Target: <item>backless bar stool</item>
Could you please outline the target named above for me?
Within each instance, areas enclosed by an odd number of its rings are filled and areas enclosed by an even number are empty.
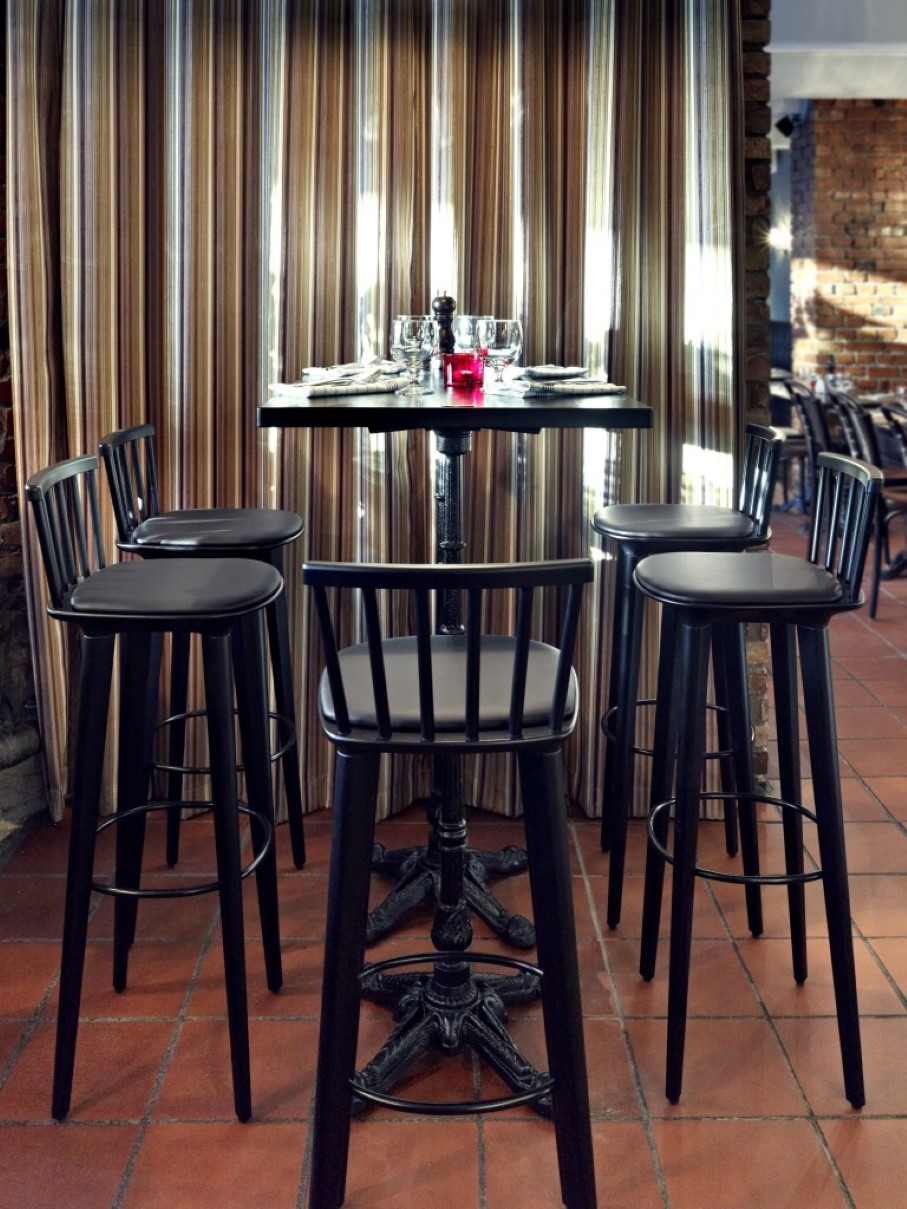
[[[268,985],[275,992],[282,984],[270,776],[263,626],[263,613],[284,590],[279,571],[261,562],[232,559],[179,559],[157,565],[131,560],[106,566],[97,493],[98,458],[92,455],[69,460],[31,476],[24,491],[32,506],[49,589],[48,615],[79,629],[81,654],[78,725],[72,787],[72,820],[65,903],[52,1110],[55,1119],[65,1118],[70,1106],[91,890],[115,896],[113,987],[124,990],[139,897],[180,897],[215,891],[219,893],[235,1109],[241,1121],[251,1116],[251,1100],[241,878],[255,869]],[[139,885],[146,812],[168,805],[147,800],[151,768],[151,744],[161,647],[164,634],[199,634],[202,643],[217,866],[217,881],[171,890]],[[99,826],[98,817],[114,649],[118,637],[121,663],[117,812]],[[111,823],[117,824],[115,875],[111,883],[92,880],[96,832]],[[249,805],[240,809],[237,799],[233,704],[234,680]],[[255,857],[244,872],[240,866],[239,810],[249,815]]]
[[[687,504],[615,504],[600,509],[593,518],[593,528],[618,546],[611,642],[611,658],[608,703],[601,727],[608,738],[604,774],[601,844],[604,851],[610,850],[607,925],[615,929],[620,921],[627,825],[633,794],[634,755],[652,753],[636,745],[637,706],[654,704],[651,700],[638,701],[641,640],[645,600],[634,588],[633,573],[638,562],[647,555],[671,551],[742,551],[768,542],[771,502],[782,438],[771,428],[749,423],[746,429],[746,441],[737,508]],[[719,751],[711,754],[729,759],[731,752],[726,713],[719,698],[717,711]],[[734,855],[737,845],[736,815],[729,798],[725,814],[728,853]],[[741,835],[746,863],[754,859],[751,844],[755,842],[754,828],[743,818]],[[759,932],[758,905],[753,896],[750,903],[752,928]]]
[[[319,691],[320,718],[335,751],[334,817],[314,1119],[310,1206],[335,1209],[344,1201],[351,1112],[355,1099],[404,1111],[448,1114],[497,1110],[550,1097],[564,1203],[576,1209],[596,1204],[566,824],[562,748],[574,727],[578,703],[577,680],[570,664],[583,585],[593,578],[590,560],[513,565],[456,565],[408,566],[305,564],[302,580],[312,588],[327,660]],[[463,861],[462,820],[442,818],[438,826],[445,863],[438,916],[447,937],[457,917],[464,923],[454,950],[363,964],[377,783],[382,753],[422,753],[456,764],[468,753],[515,752],[519,767],[539,965],[466,951],[470,935],[466,900],[447,901],[451,886],[462,886],[462,872],[449,866]],[[396,1078],[431,1042],[451,1054],[468,1045],[486,1058],[517,1094],[470,1103],[425,1103],[383,1094],[388,1061]],[[520,978],[473,974],[473,964],[503,965],[540,980],[550,1077],[532,1071],[506,1032],[503,984]],[[355,1068],[361,992],[381,1001],[380,984],[409,978],[406,1010],[380,1054],[358,1075]],[[560,649],[530,639],[533,597],[542,587],[561,594],[563,605]],[[415,636],[382,638],[380,592],[408,591]],[[329,595],[336,602],[358,596],[367,642],[339,651]],[[465,633],[434,634],[431,622],[431,597],[452,591],[466,594]],[[506,607],[516,594],[515,636],[488,633],[483,627],[483,614]],[[386,968],[431,963],[432,974],[385,974]],[[512,1064],[502,1069],[494,1054],[509,1054]]]
[[[807,559],[765,552],[658,554],[640,561],[634,575],[640,592],[662,604],[663,627],[674,633],[672,665],[659,680],[640,970],[646,980],[654,976],[665,860],[673,864],[666,1082],[667,1098],[676,1103],[681,1094],[695,877],[748,884],[748,876],[705,869],[696,865],[702,751],[705,733],[706,685],[710,635],[715,627],[756,622],[770,625],[779,753],[781,798],[771,798],[738,784],[736,795],[779,808],[785,830],[785,873],[756,876],[756,883],[788,886],[794,977],[799,985],[807,978],[803,886],[806,881],[822,879],[846,1094],[856,1108],[865,1103],[828,633],[830,617],[862,605],[861,579],[883,475],[876,467],[826,451],[818,456],[812,528]],[[802,807],[798,747],[796,649],[798,644],[816,812]],[[815,821],[822,869],[803,872],[802,817]],[[746,667],[738,669],[729,703],[740,730],[748,734]],[[673,856],[666,849],[669,809],[675,813]]]
[[[111,432],[100,439],[99,451],[105,466],[114,507],[119,549],[146,558],[239,558],[263,562],[283,572],[283,548],[298,538],[304,529],[302,519],[293,512],[263,508],[216,508],[160,511],[154,450],[154,426],[146,424]],[[282,592],[267,608],[270,661],[275,694],[278,747],[272,758],[281,760],[294,865],[302,869],[306,860],[286,594]],[[168,815],[167,862],[172,867],[178,860],[182,776],[208,770],[183,767],[188,694],[189,634],[175,634],[171,670],[168,762],[162,766],[168,773],[168,798],[175,804]]]

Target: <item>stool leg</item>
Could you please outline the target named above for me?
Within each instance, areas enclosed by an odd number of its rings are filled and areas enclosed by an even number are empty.
[[[566,833],[565,793],[562,751],[548,752],[523,751],[518,755],[534,918],[536,922],[538,956],[542,971],[542,1003],[550,1072],[554,1080],[552,1098],[562,1197],[569,1209],[595,1209],[596,1194],[578,968],[576,952],[572,888]]]
[[[253,847],[256,856],[267,850],[256,872],[256,881],[267,981],[270,990],[276,992],[283,986],[278,907],[276,850],[271,775],[269,755],[269,733],[263,624],[263,614],[260,610],[242,619],[233,629],[234,676],[248,801],[251,810],[250,825]]]
[[[632,570],[638,560],[628,552],[621,550],[622,581],[629,579],[629,591],[622,590],[619,598],[622,615],[619,640],[621,653],[611,652],[618,666],[617,708],[614,727],[615,741],[612,749],[606,753],[611,780],[606,779],[605,789],[610,815],[610,849],[607,918],[608,928],[616,929],[620,921],[628,823],[633,794],[635,757],[633,749],[635,742],[641,644],[645,599],[632,582]]]
[[[794,631],[789,625],[773,624],[770,628],[772,664],[778,749],[780,795],[782,800],[800,805],[802,801],[797,704],[797,669]],[[793,972],[796,983],[803,986],[808,974],[806,941],[805,888],[802,882],[787,885],[790,922]],[[802,818],[796,811],[786,810],[782,812],[786,870],[788,874],[801,874],[804,868],[802,826]]]
[[[752,798],[756,786],[752,755],[752,726],[749,696],[745,625],[737,623],[718,623],[712,629],[713,666],[715,670],[716,686],[721,683],[728,722],[727,740],[733,752],[733,789],[741,795],[737,809],[743,870],[748,877],[758,877],[760,870],[758,832],[755,803]],[[763,931],[761,888],[757,882],[744,883],[748,925],[752,936],[759,937]]]
[[[344,1202],[352,1102],[349,1080],[354,1076],[361,999],[359,981],[363,960],[380,756],[374,753],[353,756],[338,752],[335,758],[334,811],[313,1131],[313,1149],[309,1209],[336,1209]]]
[[[609,686],[607,712],[615,711],[610,724],[615,735],[614,741],[606,743],[603,779],[601,845],[603,851],[610,851],[621,808],[626,813],[629,808],[628,798],[621,796],[623,787],[628,784],[632,787],[634,756],[632,749],[635,733],[635,719],[639,672],[639,637],[641,633],[644,601],[639,595],[633,581],[633,571],[639,559],[626,543],[618,546],[611,636]],[[620,741],[620,728],[631,735],[629,750]],[[635,656],[631,641],[636,636]]]
[[[221,920],[225,980],[236,1115],[243,1122],[251,1117],[251,1097],[240,853],[236,781],[236,766],[229,636],[204,634],[202,639],[206,706]]]
[[[184,764],[186,724],[185,713],[187,707],[191,636],[189,632],[174,632],[171,636],[171,669],[168,714],[177,719],[168,726],[168,763],[174,769]],[[184,777],[180,772],[170,772],[167,778],[167,800],[175,804],[167,811],[166,862],[170,868],[178,863]]]
[[[734,758],[736,751],[733,735],[730,693],[730,686],[727,682],[727,662],[714,653],[712,662],[715,696],[718,745],[720,750],[735,753],[720,761],[722,792],[732,793],[739,788],[734,771]],[[736,856],[739,848],[738,805],[736,799],[725,798],[723,806],[726,851],[728,856]],[[720,640],[717,630],[713,635],[713,643],[718,644]]]
[[[117,812],[126,812],[147,802],[151,773],[153,731],[160,659],[161,635],[148,633],[126,633],[120,636],[120,679]],[[134,891],[139,889],[145,833],[146,814],[139,813],[116,824],[116,867],[115,884],[120,889]],[[114,899],[113,984],[118,993],[126,987],[129,950],[134,940],[137,920],[138,898],[134,895],[118,896]]]
[[[835,721],[833,689],[827,627],[799,625],[798,629],[801,657],[801,670],[817,819],[817,830],[823,886],[846,1096],[853,1106],[859,1108],[865,1104],[861,1041],[854,959]]]
[[[64,1119],[70,1107],[91,889],[92,874],[115,640],[113,635],[82,637],[78,719],[72,805],[72,822],[69,848],[61,956],[61,966],[52,1098],[52,1116],[58,1120]]]
[[[660,636],[656,712],[653,736],[653,758],[650,789],[650,809],[672,796],[677,742],[677,713],[674,702],[676,621],[673,610],[663,609]],[[654,977],[659,933],[665,869],[664,859],[650,842],[647,846],[640,954],[640,974],[647,982]],[[660,812],[651,825],[660,845],[666,846],[669,828],[669,811]]]
[[[306,860],[299,758],[299,743],[293,689],[286,590],[267,608],[271,668],[274,685],[279,744],[286,749],[281,760],[293,859],[296,868],[303,868]],[[271,561],[278,571],[282,571],[282,557],[274,550]]]
[[[709,627],[680,622],[678,635],[677,696],[679,700],[675,814],[666,1068],[666,1097],[675,1104],[681,1095],[692,933],[696,858],[702,763],[701,754],[705,748],[705,715],[709,644]]]

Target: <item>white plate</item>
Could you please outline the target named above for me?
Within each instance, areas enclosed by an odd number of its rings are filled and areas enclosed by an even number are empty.
[[[563,381],[582,377],[586,375],[586,367],[572,366],[540,365],[541,366],[527,367],[524,371],[524,377],[538,381]]]

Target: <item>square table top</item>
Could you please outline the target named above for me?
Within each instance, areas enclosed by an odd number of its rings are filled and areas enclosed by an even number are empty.
[[[257,408],[257,425],[261,428],[315,428],[364,427],[375,433],[425,428],[436,431],[491,429],[533,433],[545,428],[649,429],[653,424],[652,408],[622,393],[551,395],[526,398],[518,394],[486,393],[479,389],[446,388],[439,375],[433,374],[433,391],[417,398],[385,393],[338,396],[318,396],[302,399],[278,395]]]

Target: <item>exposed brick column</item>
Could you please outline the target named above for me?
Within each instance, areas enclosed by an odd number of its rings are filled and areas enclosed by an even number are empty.
[[[769,251],[771,160],[770,56],[765,49],[771,34],[770,20],[771,0],[741,0],[744,81],[745,233],[746,353],[746,419],[767,424],[770,412],[769,386],[771,364],[769,296]],[[751,625],[748,629],[749,685],[753,727],[755,732],[754,763],[757,775],[764,776],[768,766],[766,743],[768,730],[768,644],[766,627]]]
[[[850,376],[860,391],[890,391],[907,383],[907,100],[823,100],[811,102],[791,136],[792,259],[791,268],[793,371],[806,380],[826,370],[832,357],[837,370]]]

